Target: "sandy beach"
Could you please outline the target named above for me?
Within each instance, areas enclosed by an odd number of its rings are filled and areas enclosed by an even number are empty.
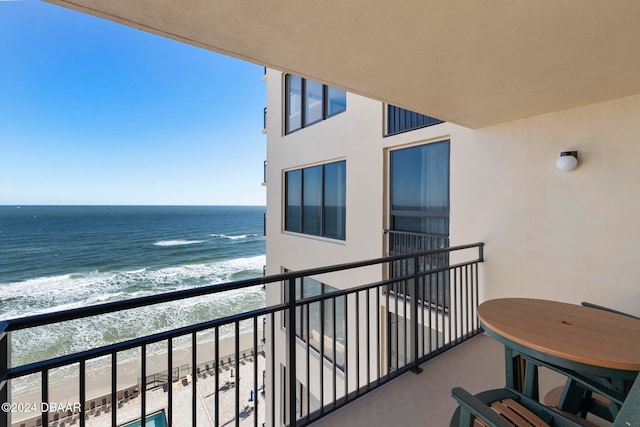
[[[195,371],[191,366],[191,346],[173,350],[173,381],[168,381],[167,353],[147,356],[146,377],[146,413],[151,414],[158,411],[168,411],[168,388],[171,383],[173,399],[172,409],[174,424],[180,419],[180,425],[191,425],[193,382],[196,386],[197,426],[215,426],[215,398],[218,393],[219,405],[219,426],[235,425],[236,415],[242,426],[252,426],[257,415],[258,425],[262,425],[265,410],[262,389],[262,374],[265,367],[265,358],[261,342],[258,338],[258,353],[253,352],[253,333],[239,335],[239,373],[235,368],[235,337],[221,339],[219,346],[219,370],[215,371],[215,347],[213,341],[197,343],[197,363]],[[111,368],[106,366],[92,371],[87,363],[85,413],[86,426],[111,427],[113,405],[111,403]],[[140,357],[135,360],[118,363],[116,412],[118,426],[140,418],[141,405],[140,390],[141,378]],[[78,403],[79,388],[76,372],[76,377],[50,383],[48,401],[54,403],[67,403],[73,405]],[[63,411],[49,413],[49,426],[58,427],[78,425],[79,414],[68,415]],[[37,427],[40,413],[27,412],[12,413],[12,427]],[[42,400],[39,389],[13,396],[12,403],[40,406]],[[258,390],[255,391],[254,366],[257,362]],[[240,413],[236,414],[236,387],[239,395],[238,404]],[[216,390],[216,373],[219,378]],[[250,396],[255,400],[249,403]]]

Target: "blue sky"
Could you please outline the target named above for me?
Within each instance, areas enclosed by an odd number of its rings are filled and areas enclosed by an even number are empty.
[[[0,1],[0,204],[146,204],[199,205],[264,205],[266,192],[261,185],[266,148],[265,135],[261,134],[263,109],[266,101],[266,86],[262,79],[262,67],[53,5],[36,1]]]

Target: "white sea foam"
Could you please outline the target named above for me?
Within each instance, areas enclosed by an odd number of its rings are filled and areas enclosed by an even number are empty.
[[[198,244],[205,242],[202,240],[169,240],[167,241],[160,241],[153,244],[156,246],[168,247],[173,246],[180,246]]]
[[[236,240],[245,239],[252,237],[257,237],[260,235],[256,234],[251,234],[235,235],[215,234],[211,234],[212,237],[216,237],[224,239],[232,240]]]
[[[229,281],[234,273],[254,271],[258,276],[265,262],[265,255],[260,255],[255,257],[241,258],[204,264],[188,264],[175,267],[168,267],[157,270],[147,269],[119,272],[95,272],[70,274],[37,278],[15,283],[0,284],[0,301],[8,301],[0,306],[0,319],[12,318],[44,313],[122,299],[199,286]]]
[[[259,276],[265,261],[265,255],[235,259],[206,264],[185,265],[157,270],[142,269],[134,271],[105,273],[93,272],[38,278],[12,284],[0,284],[0,319],[12,318],[63,310],[163,292],[228,281],[231,276],[239,271],[252,272]],[[236,314],[264,306],[264,293],[261,286],[251,287],[92,317],[71,322],[58,323],[54,325],[14,332],[12,336],[15,363],[28,363],[35,360],[56,356],[179,327]],[[232,328],[220,328],[220,337],[228,336],[234,333]],[[240,325],[241,332],[250,331],[253,325],[249,322]]]

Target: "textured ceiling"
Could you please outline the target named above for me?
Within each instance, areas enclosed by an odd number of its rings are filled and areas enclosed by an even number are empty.
[[[476,128],[640,93],[640,0],[599,1],[567,0],[376,0],[179,0],[50,0],[58,4],[211,50],[312,79],[465,126]]]

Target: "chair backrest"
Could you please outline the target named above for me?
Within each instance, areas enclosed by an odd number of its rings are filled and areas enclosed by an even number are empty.
[[[636,380],[625,400],[620,412],[613,423],[613,427],[633,427],[640,426],[640,375]]]
[[[635,316],[628,313],[623,312],[607,307],[595,304],[588,302],[582,302],[581,305],[585,307],[593,308],[603,310],[614,313],[622,315],[628,317],[640,320],[640,317]]]

